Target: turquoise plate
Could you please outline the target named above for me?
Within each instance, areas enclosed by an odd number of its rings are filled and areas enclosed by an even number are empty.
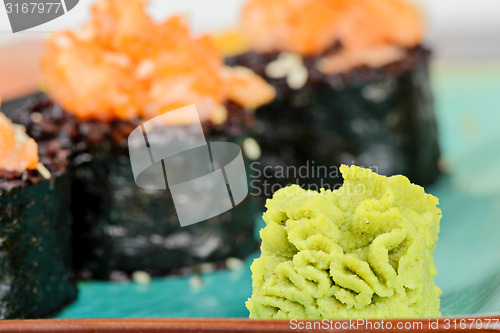
[[[434,259],[439,272],[435,282],[442,288],[442,315],[459,315],[486,314],[500,312],[500,129],[500,64],[496,66],[437,66],[434,75],[434,89],[436,93],[441,140],[446,164],[451,171],[435,185],[426,190],[440,198],[440,207],[443,212],[440,235]],[[249,257],[241,268],[202,274],[200,280],[194,281],[192,276],[155,279],[147,286],[134,283],[81,282],[78,301],[59,314],[59,318],[194,317],[248,317],[244,303],[251,293],[251,276],[249,267],[254,257]]]

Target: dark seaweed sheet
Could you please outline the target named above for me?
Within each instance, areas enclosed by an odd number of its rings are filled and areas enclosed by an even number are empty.
[[[37,170],[28,170],[22,173],[0,170],[0,319],[42,318],[52,315],[76,298],[77,293],[71,260],[70,232],[71,216],[69,209],[69,201],[70,181],[66,171],[69,161],[69,150],[65,149],[57,140],[38,141],[40,160],[52,174],[52,179],[48,181],[42,178]],[[2,110],[10,115],[22,101],[4,104]]]
[[[29,133],[36,138],[55,138],[72,146],[73,153],[70,171],[72,176],[73,254],[75,265],[80,277],[107,279],[140,270],[156,275],[174,273],[181,268],[204,262],[214,262],[223,260],[231,256],[242,258],[258,249],[258,242],[254,236],[255,221],[260,210],[260,200],[250,196],[230,211],[201,223],[181,228],[169,191],[146,191],[137,186],[133,177],[127,147],[127,138],[131,131],[138,125],[140,121],[104,123],[94,121],[80,122],[53,103],[45,95],[39,95],[15,113],[15,118],[27,127]],[[253,118],[250,114],[234,104],[228,104],[229,115],[227,123],[219,127],[203,124],[208,141],[230,141],[239,144],[248,136],[246,129],[252,124]],[[31,112],[41,113],[44,120],[35,125],[30,119]]]
[[[428,70],[430,54],[423,46],[408,50],[408,56],[403,60],[381,68],[360,67],[337,75],[324,75],[315,68],[315,59],[307,58],[304,62],[309,71],[309,79],[304,87],[296,91],[288,88],[284,79],[267,79],[278,91],[277,101],[256,110],[257,128],[255,137],[261,146],[263,154],[260,174],[266,172],[261,181],[284,186],[295,182],[307,188],[316,189],[323,187],[334,188],[342,182],[340,175],[335,169],[342,163],[369,167],[384,175],[404,174],[413,182],[425,186],[433,183],[440,173],[438,163],[440,156],[437,127]],[[227,64],[233,66],[247,66],[265,77],[265,66],[279,54],[260,54],[250,52],[227,60]],[[282,170],[291,167],[306,168],[307,177],[298,177],[290,171],[283,174]],[[264,194],[270,197],[272,191]]]
[[[255,219],[258,209],[254,198],[249,198],[230,211],[201,223],[181,228],[177,216],[170,191],[164,190],[143,190],[136,185],[131,169],[127,150],[115,150],[110,156],[109,151],[92,152],[87,155],[90,160],[81,163],[75,168],[73,184],[73,211],[75,222],[75,239],[74,256],[77,268],[86,277],[109,279],[114,271],[118,271],[130,274],[138,270],[146,271],[154,275],[168,274],[182,267],[187,267],[203,262],[216,262],[231,256],[243,258],[257,249],[257,242],[253,236]]]
[[[71,263],[69,198],[68,194],[70,185],[68,175],[62,175],[49,182],[43,181],[27,186],[22,186],[0,193],[0,318],[5,319],[40,318],[50,316],[75,299],[77,294]]]

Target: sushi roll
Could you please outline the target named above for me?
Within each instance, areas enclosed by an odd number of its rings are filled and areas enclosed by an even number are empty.
[[[71,263],[69,198],[70,184],[66,171],[69,152],[55,142],[48,142],[39,145],[27,135],[23,126],[13,124],[4,114],[0,113],[0,273],[0,319],[42,318],[52,315],[76,298],[77,292]]]
[[[258,242],[254,237],[254,225],[259,209],[257,199],[249,197],[230,211],[201,223],[181,228],[170,190],[144,190],[137,186],[132,171],[127,142],[129,134],[143,122],[169,111],[192,104],[196,105],[207,141],[223,141],[241,144],[246,140],[254,120],[252,110],[273,100],[275,89],[247,67],[224,67],[224,59],[210,36],[193,37],[184,16],[176,16],[157,24],[146,14],[146,1],[101,0],[94,5],[90,21],[81,30],[56,33],[47,40],[41,62],[44,82],[48,95],[40,94],[18,112],[19,119],[35,137],[54,136],[72,145],[72,209],[74,221],[74,255],[76,267],[81,277],[107,279],[121,278],[139,270],[155,275],[169,274],[202,262],[218,262],[230,257],[243,258],[258,248]],[[181,116],[165,125],[165,131],[175,136],[187,135],[195,126],[188,117]],[[33,115],[40,120],[33,123]]]
[[[298,184],[311,189],[322,187],[332,189],[342,182],[338,168],[341,164],[354,164],[368,167],[384,175],[405,174],[412,182],[422,185],[432,184],[440,173],[439,167],[440,149],[429,76],[430,51],[422,44],[423,32],[420,15],[415,7],[404,0],[307,0],[303,1],[285,0],[270,1],[247,0],[242,12],[242,30],[250,51],[227,58],[227,65],[248,67],[264,78],[277,89],[277,100],[256,110],[257,126],[257,140],[262,149],[262,168],[268,181],[285,185]],[[282,170],[291,166],[306,168],[300,175]]]

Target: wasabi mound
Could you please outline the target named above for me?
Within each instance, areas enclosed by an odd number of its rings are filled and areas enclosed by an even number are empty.
[[[267,224],[260,232],[262,238],[261,255],[252,265],[253,294],[246,304],[252,318],[309,319],[366,318],[408,318],[440,316],[439,305],[440,290],[434,283],[433,276],[437,274],[432,257],[437,240],[441,215],[437,198],[424,192],[422,187],[412,184],[403,176],[386,177],[356,166],[340,168],[345,181],[342,187],[336,190],[307,191],[295,185],[279,190],[267,201],[264,219]]]

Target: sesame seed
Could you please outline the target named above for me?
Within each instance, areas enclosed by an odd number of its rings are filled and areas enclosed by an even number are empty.
[[[44,179],[49,180],[51,179],[51,172],[40,162],[39,162],[36,167],[36,169],[39,173]]]
[[[217,105],[213,110],[210,117],[211,122],[215,125],[219,125],[224,124],[227,119],[228,113],[226,107],[222,105]]]
[[[198,265],[197,266],[197,270],[202,273],[209,273],[214,271],[216,267],[216,265],[212,263],[202,263]]]
[[[286,53],[284,52],[279,55],[277,59],[271,62],[266,66],[265,71],[266,75],[270,78],[274,78],[277,79],[286,77],[292,69],[302,66],[302,59],[299,55],[291,53]]]
[[[141,271],[137,271],[132,274],[132,280],[136,283],[142,285],[147,285],[151,283],[151,276],[147,272]]]
[[[296,90],[298,90],[304,87],[307,82],[308,76],[308,71],[306,67],[302,65],[300,67],[296,67],[294,68],[288,73],[287,78],[287,83],[290,88]]]
[[[39,123],[43,120],[43,116],[38,112],[34,112],[30,115],[30,119],[35,123]]]
[[[261,156],[261,150],[260,146],[256,140],[252,138],[246,138],[243,142],[243,150],[248,159],[253,160],[253,161],[258,160]]]
[[[241,269],[244,265],[243,261],[242,260],[238,258],[231,257],[226,259],[226,264],[227,268],[233,270],[237,270]]]
[[[195,275],[190,278],[189,278],[188,282],[190,287],[194,289],[197,289],[201,287],[203,283],[203,282],[200,276],[196,275]]]

